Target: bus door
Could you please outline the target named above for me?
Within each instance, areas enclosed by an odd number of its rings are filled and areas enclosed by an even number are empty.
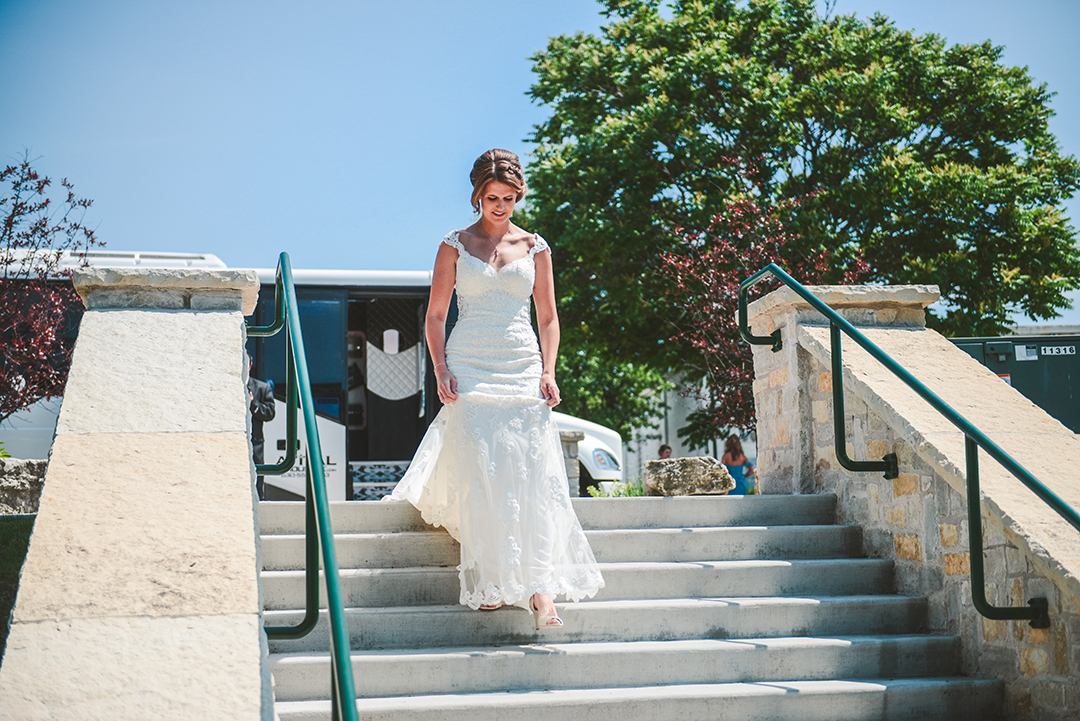
[[[424,335],[426,296],[411,289],[395,292],[391,289],[354,291],[349,301],[348,320],[348,430],[349,464],[352,498],[374,500],[386,495],[403,475],[434,413],[432,377]]]

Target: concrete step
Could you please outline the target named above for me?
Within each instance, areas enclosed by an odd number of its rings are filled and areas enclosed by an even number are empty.
[[[996,718],[1003,696],[1000,682],[949,677],[959,671],[959,639],[926,635],[927,600],[896,594],[892,562],[861,558],[861,528],[833,525],[836,499],[827,496],[576,499],[574,505],[608,583],[592,601],[559,604],[565,627],[538,634],[530,613],[515,607],[480,613],[458,605],[458,546],[443,530],[429,528],[411,505],[403,502],[353,502],[332,504],[354,670],[362,719],[504,720],[507,714],[526,714],[531,719],[613,720],[634,719],[799,719],[921,721]],[[303,504],[260,503],[265,619],[267,626],[298,624],[304,597]],[[324,610],[314,631],[302,640],[269,642],[278,712],[282,720],[330,718],[328,626]]]
[[[691,640],[652,642],[551,644],[486,648],[478,647],[357,652],[351,657],[358,696],[367,698],[396,696],[481,693],[530,690],[729,683],[752,679],[756,682],[795,680],[898,678],[953,675],[959,672],[959,638],[921,635],[811,638],[762,638],[742,640]],[[326,699],[330,694],[330,656],[326,654],[278,655],[270,659],[278,701]]]
[[[688,684],[665,686],[438,695],[365,699],[356,702],[364,721],[504,721],[508,718],[527,718],[531,721],[565,720],[582,721],[622,721],[641,719],[651,721],[778,721],[792,719],[803,721],[988,721],[998,718],[1003,696],[1002,684],[997,681],[964,678],[792,681],[761,683]],[[330,718],[330,701],[278,702],[276,707],[282,721],[312,721]]]
[[[806,559],[853,557],[862,555],[862,536],[860,526],[815,525],[811,526],[766,526],[593,530],[585,532],[599,562],[744,560],[773,558]],[[459,545],[447,533],[407,531],[395,533],[336,534],[337,559],[341,568],[395,568],[425,566],[456,566],[459,562]],[[305,562],[305,536],[297,535],[263,535],[261,553],[264,568],[268,570],[303,569]]]
[[[360,608],[345,609],[352,650],[511,645],[539,643],[616,642],[838,635],[842,636],[923,633],[926,629],[926,601],[923,597],[889,595],[883,596],[728,597],[688,599],[595,601],[558,605],[564,628],[537,633],[530,612],[512,606],[489,612],[473,611],[461,605]],[[326,611],[322,611],[316,628],[305,638],[291,641],[270,640],[272,653],[323,652],[329,645]],[[299,623],[304,615],[298,611],[265,611],[266,626],[292,626]]]
[[[835,517],[835,496],[826,495],[776,496],[714,496],[615,498],[573,498],[574,509],[585,529],[654,528],[693,528],[697,527],[811,525],[832,524]],[[389,533],[403,531],[433,531],[409,503],[402,501],[345,501],[331,503],[331,525],[336,533]],[[260,532],[267,535],[303,533],[304,525],[304,504],[300,502],[259,502]]]
[[[761,597],[814,594],[831,596],[885,594],[894,591],[893,561],[885,559],[828,559],[795,561],[763,560],[663,563],[605,563],[600,566],[606,583],[593,600],[696,598],[719,596]],[[380,569],[348,569],[339,574],[346,607],[422,606],[458,603],[460,593],[458,573],[454,568],[419,567]],[[277,610],[302,609],[305,601],[305,571],[265,571],[262,575],[264,609]],[[320,599],[326,599],[325,591],[320,591]]]

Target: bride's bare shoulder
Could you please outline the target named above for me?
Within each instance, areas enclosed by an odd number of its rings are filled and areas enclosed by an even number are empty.
[[[524,242],[530,248],[534,245],[537,235],[518,226],[512,224],[507,239],[514,243]]]
[[[476,231],[476,226],[474,225],[455,231],[454,231],[463,242],[467,244],[477,240],[480,237]]]

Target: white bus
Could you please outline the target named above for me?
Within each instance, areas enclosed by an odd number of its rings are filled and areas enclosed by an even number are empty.
[[[294,282],[331,500],[377,499],[389,491],[405,471],[427,427],[439,409],[433,369],[424,340],[424,320],[431,279],[429,271],[363,271],[294,269]],[[266,463],[277,463],[285,452],[285,393],[286,365],[283,332],[269,338],[248,338],[248,351],[253,361],[252,376],[273,383],[277,405],[276,418],[264,425]],[[559,429],[584,431],[585,439],[578,445],[583,495],[587,484],[623,480],[622,441],[617,432],[587,421],[555,413]],[[0,439],[14,456],[45,457],[52,439],[59,403],[54,399],[0,424]],[[138,267],[226,269],[226,265],[213,255],[197,254],[96,251],[86,254],[89,264],[100,267]],[[265,476],[265,496],[273,500],[293,500],[303,496],[305,470],[301,461],[285,476]],[[262,285],[255,315],[248,321],[269,326],[275,315],[275,269],[256,269]],[[456,320],[456,303],[451,303],[448,330]],[[64,262],[76,268],[82,261],[74,257]],[[30,421],[20,427],[20,417]]]

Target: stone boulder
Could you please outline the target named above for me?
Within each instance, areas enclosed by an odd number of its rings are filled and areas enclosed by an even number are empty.
[[[33,514],[37,512],[47,464],[46,460],[27,460],[11,458],[0,458],[0,515],[19,514]]]
[[[673,496],[710,494],[715,495],[726,494],[735,487],[735,482],[725,466],[714,458],[707,456],[646,461],[644,465],[643,488],[645,496]]]

